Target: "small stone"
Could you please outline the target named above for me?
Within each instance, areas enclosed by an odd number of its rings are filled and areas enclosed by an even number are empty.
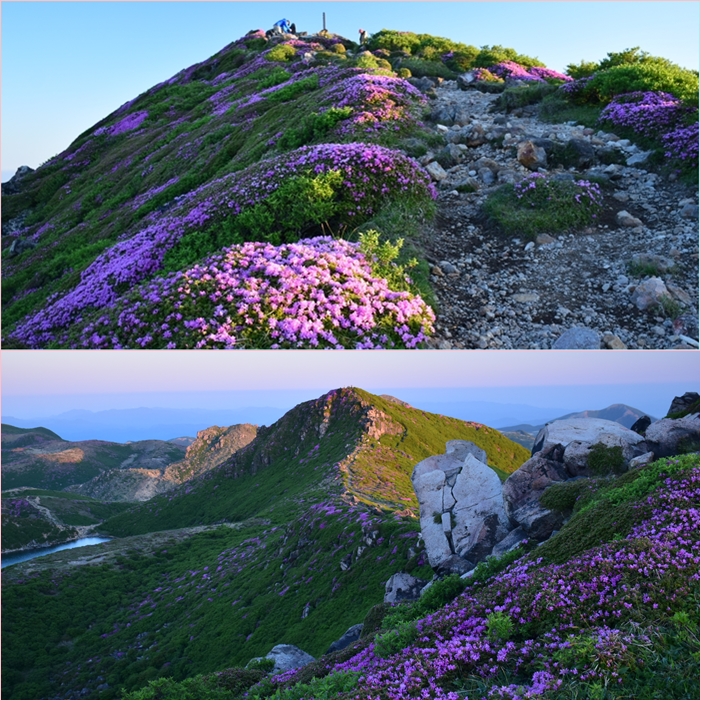
[[[518,293],[511,296],[514,301],[523,303],[536,302],[539,300],[539,295],[536,293]]]
[[[448,176],[445,170],[437,161],[433,161],[426,166],[426,170],[434,181],[443,181]]]
[[[439,268],[446,274],[459,274],[459,271],[454,265],[447,261],[441,261],[439,264]]]
[[[532,241],[525,245],[524,251],[528,252],[529,251],[533,250],[535,247],[535,243]]]
[[[600,349],[600,341],[598,333],[592,329],[585,327],[572,327],[563,333],[552,345],[552,349]]]
[[[662,298],[669,295],[669,291],[662,280],[658,277],[652,277],[645,280],[634,289],[632,296],[632,302],[636,305],[639,310],[643,311],[658,304]]]
[[[692,220],[699,220],[699,206],[692,204],[685,204],[682,208],[680,215],[681,217]]]
[[[642,226],[643,224],[641,220],[633,216],[625,210],[617,212],[616,219],[619,226],[629,227],[633,227]]]
[[[610,349],[619,350],[623,350],[627,349],[627,347],[620,338],[616,335],[609,333],[604,334],[602,339],[604,344],[606,348]]]
[[[544,245],[553,243],[557,240],[551,236],[547,234],[539,234],[536,238],[536,245]]]

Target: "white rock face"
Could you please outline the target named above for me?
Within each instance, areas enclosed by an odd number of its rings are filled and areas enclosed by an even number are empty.
[[[470,562],[482,559],[491,551],[492,547],[508,533],[510,524],[504,508],[501,483],[497,475],[486,463],[486,452],[469,441],[456,440],[446,443],[446,454],[428,457],[415,467],[412,479],[419,503],[422,534],[431,566],[437,568],[458,556]]]
[[[626,462],[648,451],[645,438],[618,423],[604,419],[588,418],[573,418],[554,421],[547,425],[539,432],[534,443],[533,453],[544,452],[559,444],[565,448],[563,461],[571,477],[579,475],[586,469],[586,462],[591,446],[600,443],[609,447],[620,446]]]

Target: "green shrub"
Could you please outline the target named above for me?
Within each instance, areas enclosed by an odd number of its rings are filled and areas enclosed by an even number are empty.
[[[360,248],[370,262],[374,275],[387,280],[393,290],[405,290],[410,291],[414,288],[412,284],[407,278],[407,269],[414,268],[419,262],[413,259],[404,264],[398,264],[397,259],[404,242],[401,238],[393,243],[386,239],[380,244],[380,233],[375,230],[370,230],[360,234],[359,239]]]
[[[268,241],[275,244],[296,242],[308,233],[318,233],[319,227],[330,229],[330,222],[336,215],[345,210],[343,202],[337,196],[343,180],[341,173],[336,170],[314,176],[298,176],[290,178],[266,199],[244,210],[238,215],[219,220],[206,229],[187,232],[175,246],[165,254],[163,266],[167,272],[180,270],[191,265],[217,250],[246,241]]]
[[[353,111],[352,107],[346,107],[340,108],[332,107],[323,112],[307,114],[302,120],[300,126],[288,129],[278,141],[277,145],[283,149],[294,149],[312,143],[321,139],[334,129],[340,122],[349,118]]]
[[[251,659],[246,666],[246,669],[256,670],[260,670],[264,672],[269,673],[273,670],[275,665],[275,661],[272,658],[266,657],[265,657]]]
[[[599,66],[596,62],[587,62],[582,60],[579,64],[568,64],[566,67],[565,73],[575,80],[593,75],[598,70]]]
[[[419,607],[424,615],[437,610],[452,601],[463,592],[467,585],[467,580],[463,579],[457,574],[451,574],[433,583],[422,595],[418,601]]]
[[[266,57],[268,61],[287,62],[293,59],[296,55],[296,49],[289,44],[281,43],[269,51]]]
[[[600,476],[609,475],[614,473],[619,474],[625,470],[627,464],[623,454],[622,447],[618,445],[614,446],[607,446],[601,443],[597,443],[592,446],[587,457],[587,465],[593,475]]]
[[[397,71],[397,73],[398,77],[406,79],[412,77],[412,74],[410,69],[405,67],[400,67]]]
[[[593,222],[603,206],[603,199],[597,185],[587,181],[576,181],[550,179],[535,173],[516,185],[506,185],[491,193],[483,206],[484,214],[506,234],[512,235],[516,234],[532,238],[539,233],[557,233],[582,227]]]
[[[292,75],[282,68],[277,67],[265,77],[261,78],[258,83],[259,89],[266,89],[282,83],[288,80]]]
[[[335,672],[320,678],[314,678],[308,682],[299,682],[287,688],[281,687],[276,689],[270,680],[265,680],[250,690],[247,698],[258,699],[333,699],[347,698],[355,689],[360,672]]]
[[[592,480],[586,479],[579,479],[550,485],[540,497],[540,504],[545,508],[565,513],[572,511],[579,497],[584,495],[592,488]]]
[[[531,85],[525,85],[516,87],[506,88],[495,101],[493,104],[493,110],[502,110],[507,112],[517,108],[539,103],[547,96],[557,91],[557,86],[546,83],[534,83]]]
[[[509,615],[503,612],[494,612],[487,615],[487,636],[491,641],[496,642],[509,639],[514,629],[514,625]]]
[[[504,47],[500,45],[483,46],[476,56],[473,63],[474,67],[481,67],[488,68],[493,65],[507,61],[513,61],[527,68],[538,66],[543,67],[544,64],[535,58],[519,54],[513,49]]]
[[[477,584],[482,584],[495,575],[501,572],[518,559],[526,552],[526,548],[522,545],[519,546],[498,556],[488,556],[487,559],[479,563],[472,575],[467,582],[472,585]]]
[[[419,58],[407,58],[402,60],[400,67],[409,69],[413,76],[420,77],[441,77],[447,79],[454,79],[457,74],[442,63],[437,61],[430,61]]]
[[[346,48],[341,42],[333,44],[330,48],[330,52],[331,51],[338,54],[345,54],[346,52]]]
[[[365,70],[369,70],[374,69],[379,67],[378,59],[374,56],[368,53],[364,53],[357,57],[354,63],[356,67],[361,68]]]
[[[319,78],[318,73],[314,75],[301,79],[274,92],[267,96],[267,100],[273,103],[286,102],[294,99],[304,92],[308,92],[318,88],[319,82]]]
[[[698,105],[699,78],[694,72],[680,67],[662,58],[651,58],[637,63],[625,63],[603,70],[597,71],[581,93],[588,102],[608,103],[616,95],[638,91],[660,91],[669,93],[691,104]]]
[[[387,658],[409,646],[418,636],[418,630],[414,621],[408,621],[384,633],[377,634],[375,638],[374,654],[381,658]]]

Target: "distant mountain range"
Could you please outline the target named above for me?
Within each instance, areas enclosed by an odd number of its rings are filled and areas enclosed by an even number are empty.
[[[1,422],[23,428],[45,427],[55,432],[65,440],[75,441],[90,440],[103,440],[120,443],[148,440],[158,440],[171,441],[184,447],[190,444],[182,439],[187,439],[191,442],[199,431],[214,425],[223,426],[245,423],[257,425],[271,425],[286,412],[288,408],[266,407],[248,407],[229,410],[148,408],[142,407],[131,409],[115,409],[95,412],[83,410],[73,410],[56,415],[25,419],[4,415]]]

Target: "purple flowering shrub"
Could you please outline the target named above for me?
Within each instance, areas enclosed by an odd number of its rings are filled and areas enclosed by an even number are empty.
[[[145,220],[146,226],[120,241],[98,256],[81,274],[79,283],[71,290],[19,324],[10,335],[31,347],[41,347],[61,339],[60,331],[79,321],[84,310],[105,308],[114,304],[120,294],[161,271],[167,254],[183,240],[197,239],[208,227],[219,226],[223,220],[237,215],[273,194],[286,180],[299,174],[320,175],[334,171],[340,174],[338,203],[344,207],[336,209],[337,220],[348,226],[355,226],[369,218],[387,202],[398,197],[429,198],[435,196],[435,191],[425,172],[399,152],[369,144],[351,143],[347,144],[321,144],[263,161],[240,173],[233,173],[208,183],[180,198],[176,206],[165,214],[154,213]],[[213,251],[203,249],[202,256]]]
[[[513,61],[504,61],[497,64],[490,66],[488,70],[492,74],[503,80],[507,79],[525,81],[546,82],[552,80],[558,81],[571,82],[573,78],[548,68],[537,66],[528,68]]]
[[[684,127],[679,127],[663,135],[661,139],[665,148],[664,155],[668,158],[678,160],[693,169],[698,169],[699,165],[699,124],[698,120],[695,124]]]
[[[698,169],[699,157],[698,109],[690,107],[669,93],[659,92],[643,92],[637,91],[616,96],[601,112],[600,119],[603,124],[631,129],[634,133],[661,143],[664,149],[664,156],[677,160],[682,166],[692,169]],[[696,117],[695,125],[688,123]]]
[[[110,136],[116,136],[136,129],[145,121],[148,116],[148,111],[142,110],[127,115],[110,127],[100,127],[93,132],[97,136],[104,134]]]
[[[277,247],[261,243],[248,243],[233,247],[188,270],[153,280],[120,300],[96,321],[81,328],[79,347],[104,348],[355,348],[414,347],[431,335],[434,317],[432,311],[420,298],[405,291],[392,291],[385,280],[374,277],[371,264],[355,244],[325,237]]]
[[[697,111],[683,104],[681,100],[668,93],[660,92],[642,92],[638,91],[619,95],[613,98],[609,104],[601,111],[600,121],[617,126],[629,127],[639,134],[653,138],[670,131],[683,125],[689,117],[695,115]]]

